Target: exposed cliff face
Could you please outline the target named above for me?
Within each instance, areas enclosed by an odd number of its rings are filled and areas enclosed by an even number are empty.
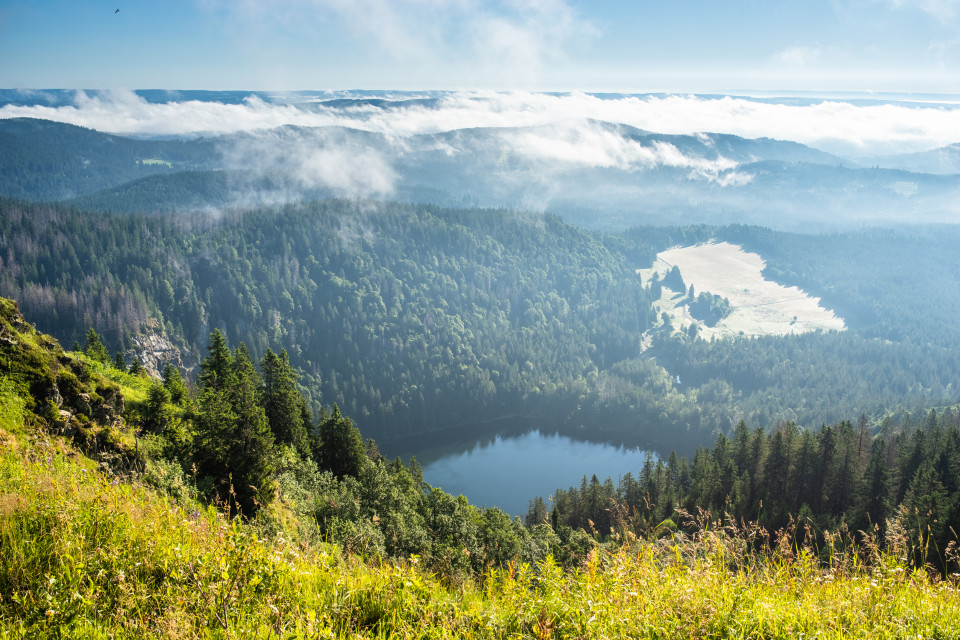
[[[164,367],[168,362],[179,369],[182,375],[187,378],[191,377],[197,363],[189,351],[174,344],[160,328],[155,328],[140,333],[133,337],[134,347],[126,351],[125,356],[128,361],[138,358],[145,369],[152,377],[160,377]]]

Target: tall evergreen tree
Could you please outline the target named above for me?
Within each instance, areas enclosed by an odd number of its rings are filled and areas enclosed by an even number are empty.
[[[272,479],[272,463],[273,439],[264,410],[259,401],[260,377],[245,346],[242,342],[234,353],[235,386],[232,393],[232,400],[237,420],[234,430],[230,463],[230,471],[233,478],[233,489],[238,502],[245,513],[255,512],[258,507],[272,501],[276,483]]]
[[[232,386],[233,378],[233,357],[230,351],[225,338],[219,329],[215,329],[211,334],[207,358],[201,363],[198,378],[198,384],[201,389],[220,390]]]
[[[144,428],[151,433],[161,433],[172,416],[172,413],[169,405],[170,401],[170,395],[166,388],[159,382],[155,381],[151,385],[148,391],[147,400],[144,409]]]
[[[184,381],[178,368],[167,362],[164,367],[162,373],[163,384],[170,395],[170,401],[174,404],[182,406],[184,402],[188,399],[188,390]]]
[[[332,414],[319,424],[320,446],[318,463],[321,469],[328,470],[338,477],[351,476],[358,476],[366,459],[365,449],[361,435],[350,419],[343,416],[338,406],[334,404]]]
[[[901,505],[901,512],[905,517],[903,524],[907,533],[913,542],[914,559],[918,566],[922,566],[928,562],[943,561],[942,554],[947,542],[945,534],[948,530],[950,500],[936,472],[934,461],[927,460],[920,465],[910,482]]]
[[[269,348],[260,363],[263,383],[263,405],[271,431],[277,443],[292,446],[303,455],[309,455],[309,445],[303,410],[306,404],[296,385],[297,374],[291,366],[286,350],[282,351],[279,357]]]
[[[263,408],[258,402],[260,380],[245,345],[241,344],[233,355],[218,329],[211,334],[208,357],[201,363],[197,409],[195,420],[196,432],[195,447],[201,473],[212,478],[218,485],[222,497],[232,494],[236,501],[231,507],[237,507],[249,516],[260,506],[272,500],[275,487],[271,474],[272,438]]]
[[[538,496],[530,501],[528,511],[525,518],[525,522],[526,526],[531,527],[536,525],[545,523],[547,520],[547,512],[546,505],[542,497]]]
[[[890,473],[887,464],[887,451],[888,443],[884,438],[878,437],[873,441],[870,457],[860,483],[857,499],[857,518],[854,523],[856,530],[869,531],[873,525],[879,526],[883,531],[889,514],[890,486]]]

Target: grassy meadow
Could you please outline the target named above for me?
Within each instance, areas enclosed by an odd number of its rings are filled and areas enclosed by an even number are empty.
[[[22,431],[19,437],[4,431],[0,477],[0,637],[162,638],[369,638],[716,638],[953,638],[960,637],[960,597],[954,575],[944,579],[868,546],[841,553],[796,546],[786,534],[774,539],[771,552],[754,552],[752,543],[767,533],[756,529],[716,529],[702,516],[698,535],[623,539],[618,548],[597,548],[578,569],[566,572],[549,559],[537,566],[516,565],[490,570],[476,580],[433,575],[421,569],[415,556],[398,563],[346,554],[333,545],[301,542],[296,532],[277,529],[276,522],[230,520],[215,508],[165,496],[137,483],[109,476],[58,438]]]
[[[744,251],[740,246],[725,242],[711,242],[692,246],[672,248],[659,254],[652,268],[638,271],[645,283],[657,272],[661,278],[675,265],[679,268],[685,283],[693,286],[697,292],[706,291],[719,296],[728,298],[733,306],[733,312],[713,327],[700,323],[699,334],[706,339],[736,336],[783,335],[816,331],[841,331],[845,329],[844,321],[832,312],[820,306],[820,300],[795,287],[787,287],[766,279],[762,273],[766,263],[760,255]],[[657,306],[658,312],[666,312],[676,327],[685,328],[691,321],[685,295],[666,289]]]

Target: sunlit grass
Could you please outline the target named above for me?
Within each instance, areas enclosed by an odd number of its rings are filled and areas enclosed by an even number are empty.
[[[151,380],[148,376],[135,375],[118,369],[111,365],[104,364],[86,356],[83,352],[72,351],[68,354],[81,362],[85,368],[115,383],[121,387],[126,402],[139,403],[145,402],[151,385]]]
[[[748,551],[742,534],[711,530],[689,537],[628,541],[617,551],[595,550],[577,570],[566,571],[549,559],[537,567],[519,564],[490,571],[476,581],[452,581],[424,572],[415,557],[403,562],[370,564],[325,545],[313,546],[280,536],[266,537],[256,525],[227,520],[219,511],[187,501],[177,503],[142,486],[111,480],[73,459],[71,451],[56,441],[35,437],[18,452],[6,450],[0,458],[0,628],[7,637],[394,637],[587,638],[668,637],[791,638],[802,637],[960,637],[960,597],[955,586],[877,552],[844,552],[823,563],[811,549],[786,546],[761,555]]]
[[[5,376],[0,376],[0,446],[3,446],[4,434],[9,434],[8,437],[21,433],[26,409],[26,402],[13,383]]]

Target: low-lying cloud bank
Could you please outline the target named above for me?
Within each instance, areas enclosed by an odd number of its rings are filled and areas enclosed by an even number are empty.
[[[668,134],[725,133],[751,138],[766,137],[797,142],[842,155],[863,156],[925,150],[960,142],[960,103],[948,102],[938,105],[872,101],[867,103],[838,100],[756,100],[747,98],[674,95],[605,97],[581,93],[568,94],[472,92],[450,92],[433,101],[399,101],[389,108],[363,103],[329,106],[319,102],[273,104],[253,95],[237,105],[195,100],[150,103],[128,90],[91,93],[77,92],[72,106],[6,105],[0,108],[0,118],[31,117],[65,122],[116,134],[143,136],[172,135],[210,135],[252,131],[290,125],[309,127],[340,126],[383,134],[392,139],[478,127],[517,128],[590,120],[628,125],[649,131]]]
[[[639,223],[740,222],[802,227],[808,223],[956,222],[960,178],[951,174],[905,177],[898,173],[863,171],[855,166],[887,166],[877,156],[942,147],[960,141],[960,102],[925,103],[691,96],[687,95],[606,96],[583,94],[465,92],[387,95],[380,93],[217,94],[217,101],[186,95],[121,92],[60,94],[47,101],[0,106],[0,118],[29,117],[60,121],[121,135],[209,137],[205,168],[229,170],[230,194],[238,207],[312,197],[384,198],[560,212],[578,223],[599,228],[625,228]],[[791,143],[796,142],[837,154],[842,159]],[[841,157],[863,159],[850,164]]]
[[[647,145],[593,122],[567,121],[561,124],[517,131],[505,130],[500,136],[504,149],[533,162],[596,168],[615,168],[624,171],[639,171],[661,167],[688,169],[690,179],[703,179],[721,184],[743,184],[750,181],[750,175],[730,173],[738,166],[737,162],[721,156],[710,158],[686,155],[670,142],[655,141]]]
[[[257,131],[225,141],[219,146],[225,168],[250,173],[256,176],[270,179],[276,188],[296,194],[311,190],[324,189],[339,197],[378,197],[393,194],[397,178],[389,156],[372,146],[345,135],[341,129],[321,129],[305,135],[297,130],[280,128]]]

